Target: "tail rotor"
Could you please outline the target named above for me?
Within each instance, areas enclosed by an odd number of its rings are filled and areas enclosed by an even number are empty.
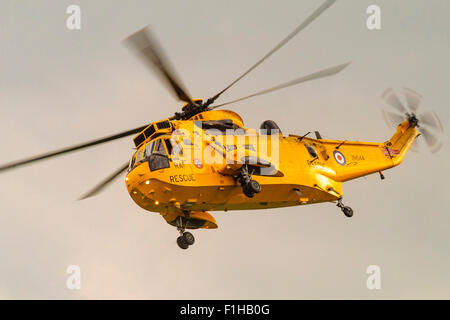
[[[413,151],[419,151],[424,149],[421,142],[425,142],[426,147],[431,153],[435,153],[439,151],[443,144],[442,139],[443,131],[443,127],[436,113],[432,110],[426,110],[422,103],[423,99],[420,94],[410,89],[404,87],[401,91],[402,101],[393,89],[389,88],[383,93],[382,98],[386,103],[390,110],[383,109],[382,112],[383,117],[387,125],[394,128],[406,119],[413,117],[418,121],[417,129],[425,139],[417,139],[412,148]],[[403,99],[406,103],[402,103]]]

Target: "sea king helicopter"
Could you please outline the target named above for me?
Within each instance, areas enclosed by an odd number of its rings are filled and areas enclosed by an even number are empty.
[[[126,173],[125,182],[128,192],[136,204],[146,210],[158,213],[171,225],[177,227],[180,234],[176,243],[183,249],[187,249],[196,239],[187,229],[213,229],[218,227],[216,220],[208,211],[217,211],[263,209],[331,202],[337,204],[347,218],[353,216],[353,209],[343,204],[342,182],[379,172],[383,180],[382,171],[399,165],[417,137],[422,133],[430,147],[439,148],[438,139],[428,130],[419,123],[439,128],[440,124],[431,112],[420,117],[415,115],[420,99],[411,91],[405,92],[408,105],[407,109],[392,91],[386,92],[384,99],[399,112],[384,111],[385,118],[397,122],[398,126],[392,137],[384,142],[361,142],[323,139],[317,130],[313,139],[307,135],[284,134],[273,120],[264,120],[259,131],[245,128],[242,118],[231,110],[215,110],[223,106],[304,82],[335,75],[344,69],[348,63],[325,69],[230,102],[214,104],[221,95],[278,50],[332,5],[336,0],[327,0],[292,32],[250,68],[213,97],[205,100],[193,99],[177,77],[167,58],[149,28],[145,28],[128,37],[125,42],[145,64],[162,77],[177,99],[184,102],[182,109],[169,118],[99,139],[0,166],[0,172],[132,135],[136,150],[131,159],[79,199],[83,199],[96,195],[115,179]]]

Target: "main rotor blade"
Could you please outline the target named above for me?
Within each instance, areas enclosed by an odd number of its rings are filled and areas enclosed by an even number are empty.
[[[93,196],[97,194],[103,190],[106,186],[120,176],[120,174],[124,172],[128,167],[128,162],[127,162],[98,184],[88,192],[79,198],[78,200],[82,200]]]
[[[165,79],[173,90],[178,99],[185,102],[192,103],[190,96],[184,88],[181,81],[176,77],[174,69],[170,65],[169,60],[161,48],[156,39],[152,34],[148,26],[127,37],[124,41],[144,63],[151,67],[155,67],[159,72],[163,79]]]
[[[133,129],[116,134],[84,143],[61,149],[40,155],[17,161],[13,162],[0,166],[0,172],[19,167],[39,161],[75,151],[86,148],[118,139],[137,133],[145,129],[148,125]]]
[[[210,109],[214,109],[219,107],[251,98],[257,96],[271,92],[288,87],[301,83],[313,80],[330,76],[337,74],[350,64],[351,62],[333,67],[319,71],[303,77],[293,80],[271,88],[255,93],[245,97],[214,106],[210,107]]]
[[[225,88],[207,101],[207,106],[211,104],[222,94],[240,80],[248,74],[278,50],[283,46],[296,35],[305,28],[312,22],[321,14],[333,4],[337,1],[335,0],[327,0],[308,17],[295,29],[285,38],[264,56],[246,71],[241,75],[237,78]]]

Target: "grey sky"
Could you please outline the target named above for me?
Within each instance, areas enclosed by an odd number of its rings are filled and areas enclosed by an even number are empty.
[[[445,145],[437,155],[410,153],[400,167],[385,172],[386,180],[382,181],[374,175],[344,184],[344,199],[356,212],[352,219],[345,218],[332,203],[262,211],[213,212],[220,229],[194,231],[198,243],[185,252],[174,243],[178,233],[157,214],[143,211],[132,202],[122,181],[118,181],[97,197],[83,201],[74,200],[127,160],[132,152],[130,139],[124,139],[78,153],[2,174],[0,180],[0,298],[148,298],[273,299],[332,298],[450,298],[449,165],[448,136],[444,136]],[[168,117],[180,107],[155,76],[147,71],[120,43],[125,37],[150,23],[191,94],[196,97],[207,97],[216,93],[268,51],[315,9],[322,1],[26,1],[0,2],[0,109],[1,163],[135,127]],[[425,106],[437,112],[447,133],[450,127],[450,100],[447,87],[450,82],[449,4],[447,0],[370,1],[340,0],[304,31],[221,98],[224,102],[330,66],[352,61],[351,65],[337,76],[312,82],[233,105],[229,108],[239,112],[248,127],[257,127],[266,119],[274,119],[285,133],[302,134],[316,129],[329,138],[383,141],[392,134],[382,120],[380,109],[384,104],[380,97],[385,88],[406,86],[423,94]],[[382,8],[382,31],[368,31],[365,25],[366,7],[376,3]],[[78,3],[82,12],[82,31],[70,31],[65,28],[66,7]],[[372,264],[380,265],[382,274],[382,291],[369,291],[366,287],[366,267]],[[70,292],[65,286],[67,265],[80,265],[82,274],[82,289]]]

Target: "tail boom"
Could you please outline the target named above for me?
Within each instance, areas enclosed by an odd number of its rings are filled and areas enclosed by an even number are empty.
[[[387,141],[383,143],[358,142],[348,141],[320,140],[321,144],[325,146],[328,154],[333,154],[328,161],[327,168],[317,168],[320,174],[324,175],[338,182],[344,182],[394,167],[400,164],[403,160],[415,139],[421,134],[416,130],[417,121],[409,119],[401,123],[392,137]]]

